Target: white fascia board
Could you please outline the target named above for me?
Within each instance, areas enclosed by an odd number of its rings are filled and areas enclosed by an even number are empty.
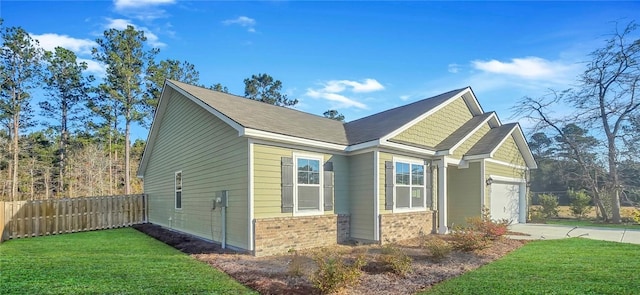
[[[365,142],[349,146],[344,150],[347,152],[353,152],[365,149],[372,148],[380,146],[381,142],[380,140],[373,140],[371,141]]]
[[[516,124],[517,128],[516,129],[518,136],[515,137],[516,144],[517,144],[525,161],[530,169],[537,169],[538,167],[534,157],[529,147],[523,132],[521,128],[520,124]]]
[[[522,166],[506,162],[490,158],[485,159],[486,162],[489,162],[509,167],[519,169],[526,170],[530,169],[526,166]]]
[[[406,145],[390,142],[386,141],[388,142],[382,142],[380,146],[394,149],[406,151],[415,153],[423,155],[427,155],[432,156],[436,155],[436,152],[432,150],[423,149],[423,148],[414,147]]]
[[[298,150],[324,154],[329,153],[335,155],[347,155],[347,153],[343,151],[331,151],[325,148],[308,146],[309,145],[304,145],[291,143],[257,138],[247,138],[255,144],[266,145],[285,148],[288,149]]]
[[[526,179],[522,178],[515,178],[507,177],[496,175],[489,175],[489,179],[490,178],[495,181],[501,182],[518,183],[522,183],[526,182]]]
[[[316,147],[330,150],[339,151],[343,151],[348,147],[344,145],[330,143],[307,139],[286,135],[269,132],[248,128],[244,128],[243,132],[238,135],[243,136],[250,138],[263,139],[273,141],[296,144],[307,146]]]
[[[440,150],[435,153],[436,156],[448,156],[452,154],[450,151],[450,149],[445,149],[447,150]]]
[[[470,86],[468,87],[464,90],[463,98],[467,103],[474,115],[479,115],[485,113],[480,105],[478,100]],[[469,94],[470,95],[465,95],[465,94]]]
[[[463,160],[471,161],[474,160],[478,160],[488,158],[490,158],[490,154],[481,154],[479,155],[465,156],[464,155]]]
[[[484,120],[479,124],[470,132],[463,138],[461,140],[448,150],[448,153],[452,154],[455,150],[472,136],[476,132],[480,129],[490,120],[495,118],[496,117],[495,113],[492,113],[491,115]]]
[[[239,134],[243,134],[244,127],[235,121],[231,119],[217,110],[205,103],[203,101],[187,92],[168,81],[167,80],[167,85],[172,87],[172,88],[192,101],[201,107],[208,111],[227,124],[236,130]]]
[[[412,120],[399,128],[384,136],[379,140],[383,142],[389,139],[394,137],[419,122],[443,108],[457,99],[461,97],[465,94],[470,92],[470,88],[467,87],[458,93],[439,105]]]

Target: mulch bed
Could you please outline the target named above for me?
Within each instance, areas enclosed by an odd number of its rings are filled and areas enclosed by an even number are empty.
[[[331,247],[329,251],[342,254],[344,258],[353,258],[359,253],[366,253],[367,261],[358,284],[342,290],[342,294],[412,294],[429,288],[438,282],[455,277],[493,261],[524,245],[527,241],[504,239],[494,241],[489,248],[469,253],[454,251],[442,261],[436,262],[430,260],[428,253],[419,247],[419,238],[398,243],[397,246],[412,258],[412,272],[404,276],[396,275],[377,263],[375,258],[380,252],[380,245],[338,245]],[[311,256],[318,254],[318,249],[299,251],[298,261],[302,274],[298,276],[291,273],[292,255],[283,255],[264,257],[256,257],[223,249],[219,245],[151,224],[143,224],[133,226],[138,230],[225,272],[241,283],[263,294],[321,294],[313,286],[309,279],[317,267]],[[441,236],[433,235],[426,238],[444,238]]]

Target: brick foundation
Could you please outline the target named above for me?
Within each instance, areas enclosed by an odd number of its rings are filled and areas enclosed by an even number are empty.
[[[309,216],[259,219],[255,219],[255,256],[265,256],[285,253],[290,249],[304,249],[335,245],[339,241],[344,241],[348,239],[349,235],[349,215],[323,215],[321,216]]]
[[[350,216],[341,214],[337,216],[337,242],[339,243],[343,243],[349,240],[350,240]]]
[[[424,234],[428,234],[432,233],[434,224],[433,223],[434,212],[430,211],[426,211],[424,212],[414,212],[402,213],[384,214],[380,215],[380,230],[381,244],[414,238],[420,236],[421,232]]]

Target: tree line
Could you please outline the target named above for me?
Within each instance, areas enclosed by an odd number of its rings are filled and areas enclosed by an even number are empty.
[[[149,127],[166,78],[209,88],[216,91],[228,93],[228,88],[218,82],[207,87],[199,83],[199,73],[193,64],[175,59],[158,60],[159,49],[149,47],[143,31],[129,26],[124,30],[110,29],[105,31],[91,51],[92,58],[106,67],[106,74],[100,80],[87,73],[87,62],[80,62],[74,51],[58,46],[52,51],[46,51],[22,27],[3,27],[1,31],[0,67],[2,86],[0,93],[0,200],[15,200],[139,193],[142,189],[140,180],[133,178],[144,149],[144,140],[131,141],[131,129],[133,124]],[[287,107],[294,106],[298,101],[282,93],[282,82],[266,74],[257,74],[245,79],[245,97],[266,103]],[[326,117],[342,121],[345,117],[333,109],[325,113]]]
[[[531,172],[531,191],[553,191],[582,190],[590,196],[600,218],[604,221],[621,223],[621,205],[639,204],[640,198],[640,99],[640,40],[637,33],[638,25],[632,21],[621,29],[616,25],[614,32],[606,39],[603,46],[591,52],[584,72],[579,75],[574,88],[559,91],[551,90],[549,94],[542,97],[523,97],[514,108],[517,114],[524,117],[534,124],[534,133],[528,141],[540,168]]]

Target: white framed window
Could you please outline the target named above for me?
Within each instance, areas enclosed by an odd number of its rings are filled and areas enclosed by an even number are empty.
[[[301,215],[309,214],[310,215],[323,213],[323,158],[320,156],[306,155],[294,155],[294,213]]]
[[[183,185],[182,178],[182,171],[178,171],[176,172],[175,173],[175,181],[174,185],[175,191],[175,209],[182,209],[182,189]]]
[[[404,210],[423,210],[426,206],[426,182],[425,165],[423,161],[419,161],[402,159],[394,159],[394,192],[395,200],[394,204],[395,209]]]

